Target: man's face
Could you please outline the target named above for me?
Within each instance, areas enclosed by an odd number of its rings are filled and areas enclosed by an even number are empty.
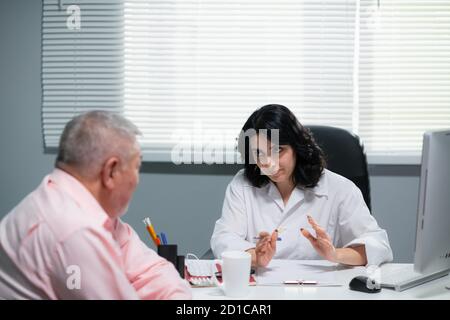
[[[113,213],[115,218],[119,217],[126,213],[133,194],[139,182],[139,172],[141,164],[141,153],[139,147],[136,147],[131,157],[127,163],[123,163],[117,170],[118,170],[116,178],[116,187],[112,190],[110,199],[112,204]]]

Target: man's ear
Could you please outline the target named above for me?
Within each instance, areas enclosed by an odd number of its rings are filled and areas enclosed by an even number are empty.
[[[117,157],[112,157],[108,159],[107,159],[103,166],[101,173],[102,184],[108,189],[113,189],[115,186],[116,181],[115,180],[119,165],[120,165],[119,160]]]

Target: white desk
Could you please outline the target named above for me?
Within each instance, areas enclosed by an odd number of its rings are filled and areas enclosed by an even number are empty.
[[[393,300],[416,299],[423,299],[450,300],[450,290],[446,289],[446,285],[450,285],[450,275],[421,285],[401,292],[383,288],[380,293],[366,293],[354,291],[348,288],[348,284],[353,277],[366,274],[365,268],[361,267],[351,268],[340,266],[324,261],[297,261],[300,263],[313,267],[321,268],[322,271],[328,273],[334,278],[336,283],[343,284],[341,287],[324,287],[302,286],[289,285],[271,286],[251,286],[248,295],[237,300],[335,300]],[[208,288],[192,288],[193,298],[197,300],[218,300],[231,299],[223,295],[222,290],[216,287],[210,287]],[[381,273],[384,268],[389,268],[390,264],[386,264],[381,267]]]

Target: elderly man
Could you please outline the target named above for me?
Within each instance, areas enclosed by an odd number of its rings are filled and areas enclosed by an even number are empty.
[[[0,222],[0,298],[15,299],[191,299],[190,287],[179,276],[173,265],[160,257],[141,242],[134,230],[119,219],[126,211],[139,179],[141,156],[136,137],[139,132],[136,126],[121,116],[109,112],[93,111],[76,117],[67,124],[61,137],[54,171],[44,178],[39,187],[30,194]]]

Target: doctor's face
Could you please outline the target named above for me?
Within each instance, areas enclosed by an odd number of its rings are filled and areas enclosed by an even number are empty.
[[[263,135],[255,135],[250,138],[250,151],[257,165],[260,169],[262,174],[266,175],[275,183],[279,183],[292,181],[291,177],[294,171],[296,163],[296,157],[293,148],[289,145],[275,145]]]

